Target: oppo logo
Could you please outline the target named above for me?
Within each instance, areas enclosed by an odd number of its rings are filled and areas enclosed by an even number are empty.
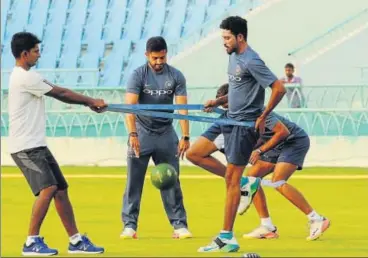
[[[142,91],[146,94],[152,95],[150,96],[157,95],[159,96],[164,95],[169,95],[173,94],[173,90],[166,90],[162,89],[158,90],[154,90],[148,89],[147,88]]]
[[[228,74],[228,77],[230,81],[234,81],[239,82],[241,81],[241,77],[232,75],[233,74]]]

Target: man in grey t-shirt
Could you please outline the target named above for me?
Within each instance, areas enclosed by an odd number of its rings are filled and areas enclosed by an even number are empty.
[[[267,116],[281,100],[286,91],[284,86],[270,70],[256,52],[248,45],[247,40],[248,29],[246,20],[238,16],[230,16],[222,21],[221,25],[223,41],[227,52],[230,55],[229,60],[228,70],[229,92],[227,96],[214,100],[208,101],[205,106],[208,112],[214,107],[221,105],[228,102],[229,108],[227,115],[229,119],[245,122],[248,126],[221,125],[221,132],[224,136],[225,144],[225,153],[228,163],[226,171],[226,185],[227,189],[224,224],[223,229],[218,236],[213,242],[206,246],[199,248],[198,252],[212,252],[216,251],[233,252],[239,250],[239,245],[233,235],[233,227],[241,194],[240,187],[240,182],[244,169],[248,162],[259,133],[263,133],[265,125],[265,120]],[[267,106],[263,111],[265,94],[265,89],[270,86],[272,90],[271,97]]]
[[[176,132],[172,125],[172,119],[159,118],[141,115],[127,114],[127,125],[129,132],[129,143],[127,162],[128,176],[123,201],[122,219],[124,224],[124,229],[121,235],[122,238],[137,238],[136,232],[137,228],[141,198],[144,180],[149,161],[151,157],[156,165],[162,163],[170,163],[179,174],[179,156],[183,157],[186,151],[189,147],[189,123],[186,119],[180,121],[183,136],[179,142]],[[163,37],[152,37],[147,42],[146,49],[147,63],[139,67],[134,71],[129,80],[127,85],[126,104],[173,104],[174,96],[176,104],[187,104],[186,80],[181,72],[170,65],[166,64],[167,50],[167,46]],[[181,239],[188,238],[192,236],[188,230],[186,213],[183,202],[183,198],[179,180],[173,188],[166,190],[161,190],[161,195],[165,210],[170,222],[174,229],[173,237]],[[185,110],[180,110],[179,113],[186,115],[189,113]]]

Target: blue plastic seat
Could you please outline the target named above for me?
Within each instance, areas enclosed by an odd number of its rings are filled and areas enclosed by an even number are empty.
[[[166,0],[153,0],[151,4],[155,7],[153,8],[149,8],[148,16],[146,21],[141,39],[146,39],[153,36],[157,36],[161,35],[162,28],[165,17],[165,8]]]
[[[26,27],[29,13],[30,5],[30,0],[15,0],[8,11],[8,16],[5,33],[4,38],[4,42],[9,42],[14,34],[18,32],[24,31]]]
[[[141,8],[146,5],[146,0],[136,0],[131,3],[133,4],[128,8],[128,16],[124,29],[125,32],[123,36],[124,39],[128,39],[134,41],[138,41],[141,37],[143,22],[145,15],[146,8]],[[156,8],[155,11],[157,11]]]
[[[83,68],[87,69],[88,68],[95,69],[99,67],[99,62],[103,55],[104,51],[105,42],[102,40],[94,40],[96,41],[91,41],[86,44],[85,45],[86,50],[82,51],[81,56],[79,60],[79,68]]]
[[[1,0],[1,32],[0,30],[1,38],[1,42],[3,42],[4,36],[5,34],[6,24],[8,12],[10,1],[11,0]]]
[[[90,5],[87,11],[86,25],[84,26],[82,42],[87,43],[91,41],[100,40],[101,38],[102,33],[102,29],[104,25],[106,14],[107,2],[108,4],[107,0],[94,0],[90,2]]]
[[[102,39],[106,41],[107,42],[111,42],[115,40],[119,40],[121,38],[123,26],[125,21],[127,0],[113,0],[108,7],[108,9],[106,15],[106,22],[103,28]]]
[[[169,10],[168,9],[169,13],[166,23],[164,34],[165,38],[168,42],[169,43],[173,43],[177,42],[180,38],[181,31],[182,27],[182,25],[184,22],[187,5],[187,1],[185,0],[174,0],[173,4],[172,5]]]
[[[43,29],[46,23],[47,19],[48,8],[49,6],[42,0],[34,0],[31,2],[30,13],[28,18],[28,22],[26,26],[26,31],[32,33],[36,35],[41,39],[42,39],[43,33]]]

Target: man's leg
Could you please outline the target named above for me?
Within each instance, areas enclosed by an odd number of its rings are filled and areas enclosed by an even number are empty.
[[[52,249],[47,246],[39,235],[41,226],[49,208],[51,202],[57,190],[57,182],[50,169],[46,161],[46,147],[41,147],[19,152],[11,155],[14,161],[24,175],[33,193],[37,198],[33,206],[27,239],[22,251],[23,255],[53,255],[58,253],[57,249]]]
[[[307,238],[307,240],[314,240],[319,238],[328,228],[330,224],[330,221],[317,213],[311,206],[300,192],[295,188],[286,182],[293,173],[294,173],[298,166],[296,165],[284,162],[280,162],[276,164],[274,172],[272,179],[272,182],[275,186],[276,190],[280,193],[307,216],[310,222],[310,234]]]
[[[140,155],[140,158],[135,157],[127,157],[127,179],[126,186],[123,199],[123,205],[122,218],[124,225],[124,230],[120,237],[124,238],[136,238],[135,232],[137,229],[137,225],[140,209],[140,205],[144,181],[150,157],[150,155]]]
[[[183,196],[180,184],[180,174],[179,157],[177,156],[178,148],[178,138],[174,130],[174,128],[165,134],[158,137],[157,136],[156,147],[152,156],[154,163],[157,165],[161,163],[168,163],[174,167],[178,174],[178,179],[176,183],[172,188],[165,190],[161,190],[161,196],[165,210],[171,224],[174,228],[174,238],[187,238],[192,236],[188,229],[186,212],[183,201]],[[165,145],[159,144],[165,141]]]
[[[102,253],[104,252],[104,248],[95,246],[86,236],[82,236],[78,231],[72,206],[69,198],[67,189],[68,185],[57,162],[47,147],[45,153],[45,159],[47,162],[50,171],[52,171],[53,175],[57,182],[57,187],[58,189],[54,197],[55,206],[59,216],[66,230],[69,237],[70,245],[69,243],[68,253],[87,253],[91,254]]]
[[[231,252],[235,252],[239,250],[239,246],[232,232],[241,194],[240,183],[245,166],[247,165],[252,151],[257,141],[257,136],[253,128],[249,128],[237,126],[223,126],[221,129],[225,139],[225,153],[229,164],[228,164],[225,176],[226,184],[226,189],[227,191],[225,205],[224,226],[219,235],[209,246],[202,247],[197,251],[202,252],[212,252],[216,251]]]
[[[216,145],[211,141],[205,137],[200,136],[196,141],[189,149],[186,154],[186,158],[194,164],[212,173],[221,177],[225,177],[226,170],[226,166],[217,159],[210,155],[218,150]]]

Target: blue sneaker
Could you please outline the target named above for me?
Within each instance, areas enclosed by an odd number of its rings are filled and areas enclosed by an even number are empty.
[[[24,245],[22,253],[23,256],[48,256],[57,255],[58,253],[59,252],[55,249],[52,249],[47,246],[44,242],[44,238],[42,237],[38,237],[36,238],[35,238],[33,243],[29,246]]]
[[[95,246],[86,236],[82,236],[82,240],[80,241],[75,245],[69,243],[68,253],[73,254],[97,254],[102,253],[104,252],[104,248]]]

